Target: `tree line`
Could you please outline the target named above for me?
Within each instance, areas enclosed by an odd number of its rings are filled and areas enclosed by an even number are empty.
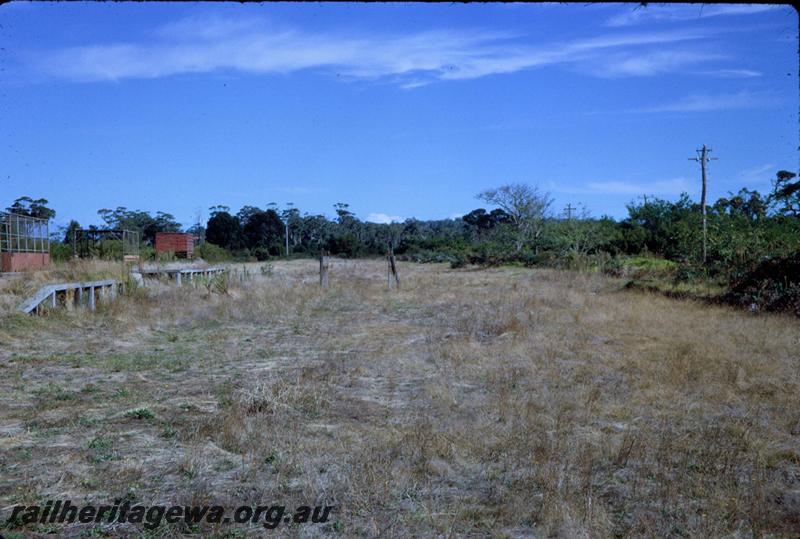
[[[199,255],[215,259],[263,260],[288,254],[295,256],[315,256],[322,251],[344,257],[377,256],[385,254],[389,241],[399,258],[421,262],[436,261],[449,262],[454,266],[473,264],[579,265],[595,258],[645,254],[669,259],[688,267],[687,271],[699,271],[701,247],[701,215],[699,204],[685,194],[673,201],[651,197],[628,204],[626,218],[592,217],[583,208],[568,216],[555,211],[549,194],[529,185],[512,183],[478,193],[476,198],[486,204],[457,219],[429,220],[408,219],[402,223],[379,224],[359,220],[346,203],[335,203],[333,219],[321,214],[302,213],[295,207],[280,209],[272,203],[265,208],[247,205],[235,212],[223,205],[209,207],[209,219],[185,230],[205,239]],[[770,194],[744,189],[721,198],[708,207],[708,260],[701,270],[707,273],[729,276],[757,264],[762,258],[786,256],[797,251],[800,234],[800,182],[793,172],[779,171],[773,180]],[[138,230],[144,246],[153,244],[156,232],[175,232],[183,230],[172,214],[160,211],[153,213],[120,207],[97,211],[106,228]],[[46,200],[20,197],[6,210],[46,218],[56,216]],[[56,239],[68,246],[79,223],[72,220]]]

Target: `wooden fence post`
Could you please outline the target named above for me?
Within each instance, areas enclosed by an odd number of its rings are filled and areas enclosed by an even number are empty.
[[[400,287],[400,281],[399,276],[397,270],[395,256],[393,252],[393,246],[391,240],[388,243],[388,250],[387,254],[388,264],[388,273],[387,277],[388,281],[388,288],[391,289],[392,287],[392,276],[394,279],[395,285],[398,290]]]
[[[325,256],[325,252],[323,251],[319,255],[320,279],[320,285],[323,289],[328,287],[328,275],[329,263]]]

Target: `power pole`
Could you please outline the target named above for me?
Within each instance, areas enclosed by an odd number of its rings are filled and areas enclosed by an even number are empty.
[[[287,205],[287,209],[284,213],[285,217],[285,253],[288,258],[289,254],[289,221],[293,204],[290,201]]]
[[[570,220],[572,219],[572,213],[576,208],[571,206],[571,203],[568,203],[564,210],[567,216],[567,219]]]
[[[703,250],[702,255],[704,265],[707,259],[707,213],[706,204],[707,184],[706,163],[712,160],[717,160],[717,158],[712,158],[707,155],[713,150],[704,144],[701,149],[696,150],[698,157],[692,157],[687,159],[696,161],[700,163],[701,167],[702,186],[701,193],[702,228],[703,236]]]

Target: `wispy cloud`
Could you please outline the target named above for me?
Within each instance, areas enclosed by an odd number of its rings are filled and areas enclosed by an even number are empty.
[[[686,178],[681,177],[673,179],[660,181],[638,183],[634,182],[610,181],[602,182],[590,182],[586,184],[587,189],[592,193],[599,194],[617,194],[636,195],[641,194],[664,195],[678,195],[684,192],[690,191],[692,187]]]
[[[404,218],[403,217],[377,212],[379,213],[369,213],[367,216],[366,221],[376,223],[384,224],[388,224],[394,222],[403,222]]]
[[[622,53],[608,55],[599,62],[591,62],[587,68],[594,74],[606,77],[652,76],[674,71],[683,70],[687,67],[696,64],[726,58],[720,54],[678,50],[672,51],[656,51],[636,54],[632,53]]]
[[[768,184],[777,171],[776,165],[773,163],[769,163],[758,166],[756,166],[742,170],[739,174],[740,181],[749,185]]]
[[[678,100],[654,106],[630,109],[622,112],[633,113],[691,112],[703,112],[736,109],[756,108],[768,105],[770,101],[765,94],[756,94],[745,91],[732,94],[720,94],[716,95],[700,94],[691,95]]]
[[[117,80],[129,78],[154,78],[180,74],[230,70],[248,73],[285,73],[314,69],[335,73],[345,79],[387,79],[409,90],[439,80],[460,80],[570,63],[586,66],[607,54],[625,54],[618,68],[611,70],[615,76],[638,76],[659,73],[716,57],[708,54],[663,51],[636,56],[631,51],[703,39],[709,33],[697,30],[676,30],[665,32],[616,33],[558,43],[531,45],[513,33],[483,30],[441,30],[392,35],[311,33],[295,29],[277,28],[262,20],[223,19],[218,18],[188,18],[156,29],[148,42],[111,43],[72,47],[44,53],[39,57],[38,68],[51,75],[80,81]],[[609,70],[595,72],[585,69],[590,74],[608,76]]]
[[[592,181],[576,187],[565,187],[553,184],[548,188],[553,192],[578,195],[678,195],[692,190],[692,185],[684,176],[673,179],[649,182],[609,181]]]
[[[781,8],[782,6],[762,4],[695,4],[683,6],[662,6],[651,4],[644,7],[640,6],[628,8],[623,12],[611,17],[605,21],[605,25],[611,27],[621,27],[650,22],[668,22],[698,20],[713,17],[743,15],[751,15]]]
[[[747,69],[714,69],[716,70],[701,71],[699,74],[707,75],[724,78],[748,78],[761,77],[762,73],[758,71]]]

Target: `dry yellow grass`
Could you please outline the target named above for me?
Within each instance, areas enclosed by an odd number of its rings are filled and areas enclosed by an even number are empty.
[[[144,503],[338,505],[331,524],[277,529],[275,533],[292,536],[720,537],[797,537],[800,523],[800,327],[794,318],[744,313],[621,290],[619,283],[597,275],[527,269],[452,270],[440,265],[401,264],[402,290],[388,292],[383,261],[335,261],[328,290],[318,288],[315,261],[276,263],[270,273],[249,265],[251,280],[232,280],[228,295],[188,286],[138,294],[90,314],[60,314],[39,318],[4,315],[0,322],[0,517],[14,504],[58,497],[105,504],[123,496]],[[101,529],[111,536],[137,536],[142,530],[121,526]],[[177,536],[198,530],[161,526],[156,536]],[[77,526],[55,528],[67,536],[79,536],[88,529]],[[142,419],[126,412],[141,407],[153,413]],[[202,530],[222,537],[234,527]],[[241,531],[259,537],[263,530],[255,526]]]

